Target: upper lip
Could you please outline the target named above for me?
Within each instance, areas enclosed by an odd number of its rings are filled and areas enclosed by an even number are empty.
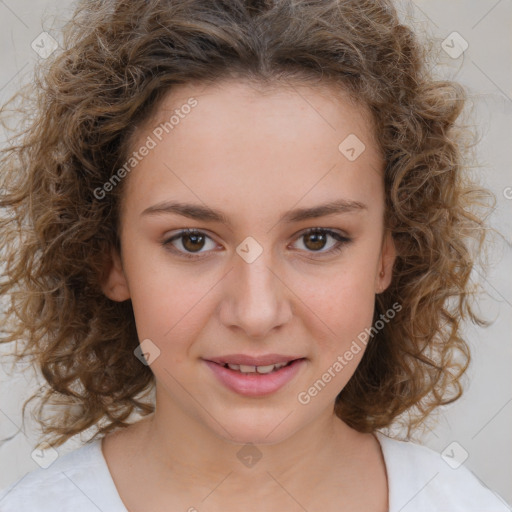
[[[278,354],[266,354],[258,356],[253,356],[245,354],[232,354],[213,358],[205,359],[218,364],[231,364],[253,366],[263,366],[282,363],[287,363],[296,359],[303,359],[299,356],[293,356]]]

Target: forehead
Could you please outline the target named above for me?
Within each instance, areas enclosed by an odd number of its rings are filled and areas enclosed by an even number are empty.
[[[321,122],[333,132],[339,131],[336,125],[336,116],[351,117],[352,126],[363,137],[377,147],[379,146],[374,127],[373,118],[369,108],[340,84],[327,81],[311,84],[287,81],[265,83],[247,78],[237,79],[222,79],[212,84],[199,82],[176,85],[165,93],[157,105],[152,109],[152,113],[134,134],[133,141],[143,136],[152,128],[169,121],[172,114],[179,110],[193,97],[201,104],[202,121],[207,122],[205,116],[212,113],[217,116],[220,123],[230,117],[236,117],[239,125],[253,122],[258,113],[264,116],[278,128],[276,121],[280,115],[291,118],[302,117],[304,121],[310,121],[306,126],[313,128],[316,122]],[[291,128],[283,123],[282,128]],[[297,132],[298,126],[292,132]]]
[[[127,194],[137,197],[142,206],[185,195],[197,202],[198,198],[212,207],[232,206],[233,211],[241,211],[245,204],[259,204],[261,211],[273,211],[277,203],[295,204],[304,195],[314,202],[332,189],[334,201],[340,196],[335,191],[347,192],[352,201],[372,202],[380,192],[383,164],[368,109],[356,102],[344,91],[325,86],[286,85],[269,87],[245,81],[225,81],[214,85],[192,84],[182,85],[168,92],[159,103],[151,116],[138,130],[131,148],[135,150],[151,137],[155,142],[154,147],[129,176]],[[356,151],[356,159],[349,158]]]

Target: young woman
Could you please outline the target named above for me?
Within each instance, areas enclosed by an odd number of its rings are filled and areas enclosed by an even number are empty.
[[[51,58],[37,85],[35,115],[22,138],[3,152],[1,205],[9,212],[1,226],[7,272],[1,290],[12,297],[8,341],[27,340],[20,357],[31,356],[48,383],[42,406],[65,405],[41,422],[49,443],[41,456],[92,426],[98,433],[81,448],[18,480],[0,495],[0,510],[137,512],[186,511],[505,511],[508,507],[463,466],[454,470],[435,451],[386,436],[385,431],[406,414],[410,433],[438,406],[452,402],[461,395],[460,380],[470,356],[459,329],[462,320],[479,321],[468,298],[469,276],[484,226],[475,206],[481,190],[466,177],[456,121],[463,107],[464,91],[455,83],[435,81],[426,70],[427,58],[411,30],[400,23],[392,3],[369,1],[132,0],[107,2],[82,1],[66,32],[65,48]]]

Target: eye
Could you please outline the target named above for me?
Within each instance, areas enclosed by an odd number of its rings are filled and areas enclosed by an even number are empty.
[[[215,248],[215,244],[211,238],[203,232],[195,229],[187,229],[181,231],[162,242],[163,246],[170,251],[186,258],[195,259],[202,257],[201,255]],[[309,228],[308,230],[299,235],[299,240],[305,239],[305,251],[321,254],[321,255],[338,253],[343,249],[345,245],[351,242],[351,239],[342,235],[336,231],[325,228]],[[334,241],[328,250],[323,250],[329,238],[332,238]],[[212,247],[203,251],[206,245],[207,240],[212,241]],[[178,244],[181,248],[177,248]]]
[[[200,231],[192,229],[187,229],[181,231],[175,235],[163,241],[161,244],[169,250],[187,258],[198,258],[203,253],[199,252],[205,247],[206,238],[212,241],[213,245],[210,249],[215,247],[215,244],[209,236]],[[175,245],[180,245],[184,249],[177,249]],[[179,243],[174,244],[175,240]],[[194,255],[198,252],[198,256]]]
[[[299,236],[299,240],[305,240],[303,244],[306,248],[306,252],[311,252],[323,254],[334,254],[338,253],[343,249],[345,245],[351,242],[351,239],[333,230],[317,227],[319,228],[310,228]],[[328,250],[323,250],[327,243],[328,238],[335,239]]]

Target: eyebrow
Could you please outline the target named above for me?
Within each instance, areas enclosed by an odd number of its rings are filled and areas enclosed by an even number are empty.
[[[141,216],[147,215],[176,214],[199,221],[208,222],[217,222],[230,226],[231,224],[229,220],[223,212],[204,206],[196,204],[169,201],[165,201],[146,208],[141,214]],[[297,208],[284,213],[280,218],[278,222],[292,223],[325,216],[367,210],[367,206],[361,202],[343,199],[333,201],[308,208]]]

